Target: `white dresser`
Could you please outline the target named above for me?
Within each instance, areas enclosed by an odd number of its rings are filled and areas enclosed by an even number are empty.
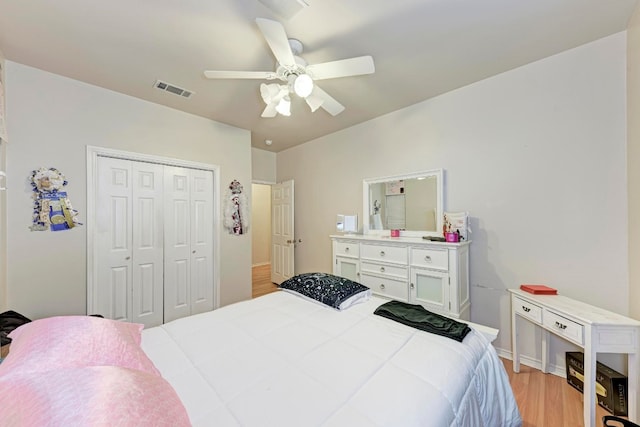
[[[469,252],[470,242],[456,243],[433,242],[420,238],[402,237],[398,238],[364,235],[331,235],[333,247],[333,273],[361,283],[370,288],[376,294],[393,299],[421,305],[429,310],[460,319],[469,320],[470,314],[469,286]]]

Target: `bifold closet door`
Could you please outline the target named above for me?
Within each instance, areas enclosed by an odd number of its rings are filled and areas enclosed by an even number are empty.
[[[98,313],[108,318],[143,323],[148,327],[163,324],[163,208],[163,165],[103,157],[98,157],[98,168],[97,204],[96,208],[98,272]]]
[[[165,322],[189,315],[212,310],[214,306],[213,273],[213,173],[209,171],[165,166],[164,186],[165,210],[165,234],[164,247],[165,261],[164,318]]]

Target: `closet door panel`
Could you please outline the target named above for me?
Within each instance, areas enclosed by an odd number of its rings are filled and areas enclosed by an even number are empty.
[[[146,328],[162,324],[164,311],[163,302],[164,246],[163,242],[164,226],[164,209],[163,198],[164,178],[162,165],[138,162],[132,162],[133,190],[133,286],[132,293],[133,321],[145,324]]]
[[[96,209],[97,213],[97,237],[97,256],[100,262],[97,268],[97,311],[89,314],[100,314],[108,318],[128,321],[132,319],[131,303],[129,298],[132,288],[132,238],[131,163],[123,160],[102,157],[98,159],[98,173]]]
[[[164,321],[167,322],[191,314],[190,303],[191,299],[190,280],[191,268],[190,263],[191,259],[190,212],[190,182],[189,169],[176,167],[164,166],[165,230],[164,242],[165,270],[164,297]]]
[[[130,277],[130,269],[126,266],[115,267],[110,270],[110,279],[108,284],[106,284],[105,289],[109,294],[109,298],[110,304],[103,316],[111,319],[127,321],[130,317],[128,313],[130,305],[128,301]]]
[[[214,306],[213,278],[213,175],[211,171],[191,170],[191,233],[191,314],[199,313],[212,310]]]

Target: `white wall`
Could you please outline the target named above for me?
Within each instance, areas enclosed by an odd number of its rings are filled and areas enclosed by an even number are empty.
[[[271,264],[271,186],[263,184],[252,184],[252,213],[251,217],[252,253],[252,266]]]
[[[640,161],[640,116],[640,5],[638,5],[630,21],[628,29],[627,54],[628,67],[627,72],[627,118],[628,122],[627,135],[627,158],[629,217],[629,259],[634,261],[640,259],[640,168],[638,168]],[[629,284],[630,288],[629,305],[630,314],[636,319],[640,319],[640,264],[636,262],[629,262]]]
[[[15,63],[7,61],[7,125],[12,140],[8,148],[7,182],[11,189],[8,193],[8,280],[7,295],[9,307],[32,318],[61,314],[82,314],[86,312],[86,226],[60,232],[33,232],[29,230],[33,205],[28,177],[33,169],[41,167],[55,167],[65,174],[69,183],[66,188],[75,209],[79,210],[81,221],[86,220],[86,145],[90,145],[220,165],[221,179],[220,191],[223,197],[227,184],[237,178],[249,193],[251,178],[250,132],[233,127]],[[222,305],[251,298],[251,241],[248,235],[234,236],[221,232],[220,276]]]
[[[296,236],[304,240],[296,250],[296,272],[331,271],[331,246],[329,236],[333,232],[336,212],[362,212],[362,179],[439,168],[445,169],[445,209],[470,212],[473,242],[470,255],[472,320],[501,329],[495,346],[506,351],[510,349],[509,301],[506,289],[518,287],[521,283],[544,283],[558,288],[560,293],[621,313],[628,313],[628,279],[626,165],[625,70],[626,33],[620,33],[485,80],[277,154],[278,180],[294,179],[296,188]],[[522,330],[530,339],[524,354],[540,360],[533,327]],[[553,340],[551,362],[562,366],[566,344]]]
[[[254,148],[251,149],[252,167],[252,178],[253,182],[265,183],[269,183],[271,184],[276,183],[276,154],[268,151]]]

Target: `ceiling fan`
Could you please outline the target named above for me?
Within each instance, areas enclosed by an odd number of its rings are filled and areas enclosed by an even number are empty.
[[[295,94],[305,99],[312,112],[321,107],[334,117],[346,108],[314,83],[318,80],[375,73],[375,67],[371,56],[363,56],[310,65],[299,56],[303,49],[302,43],[295,39],[288,39],[284,28],[279,22],[257,17],[256,22],[274,55],[277,61],[276,71],[204,71],[205,77],[212,79],[251,79],[278,80],[284,83],[260,84],[260,90],[261,96],[267,105],[261,115],[263,117],[274,117],[279,113],[286,116],[290,115],[291,94]]]

